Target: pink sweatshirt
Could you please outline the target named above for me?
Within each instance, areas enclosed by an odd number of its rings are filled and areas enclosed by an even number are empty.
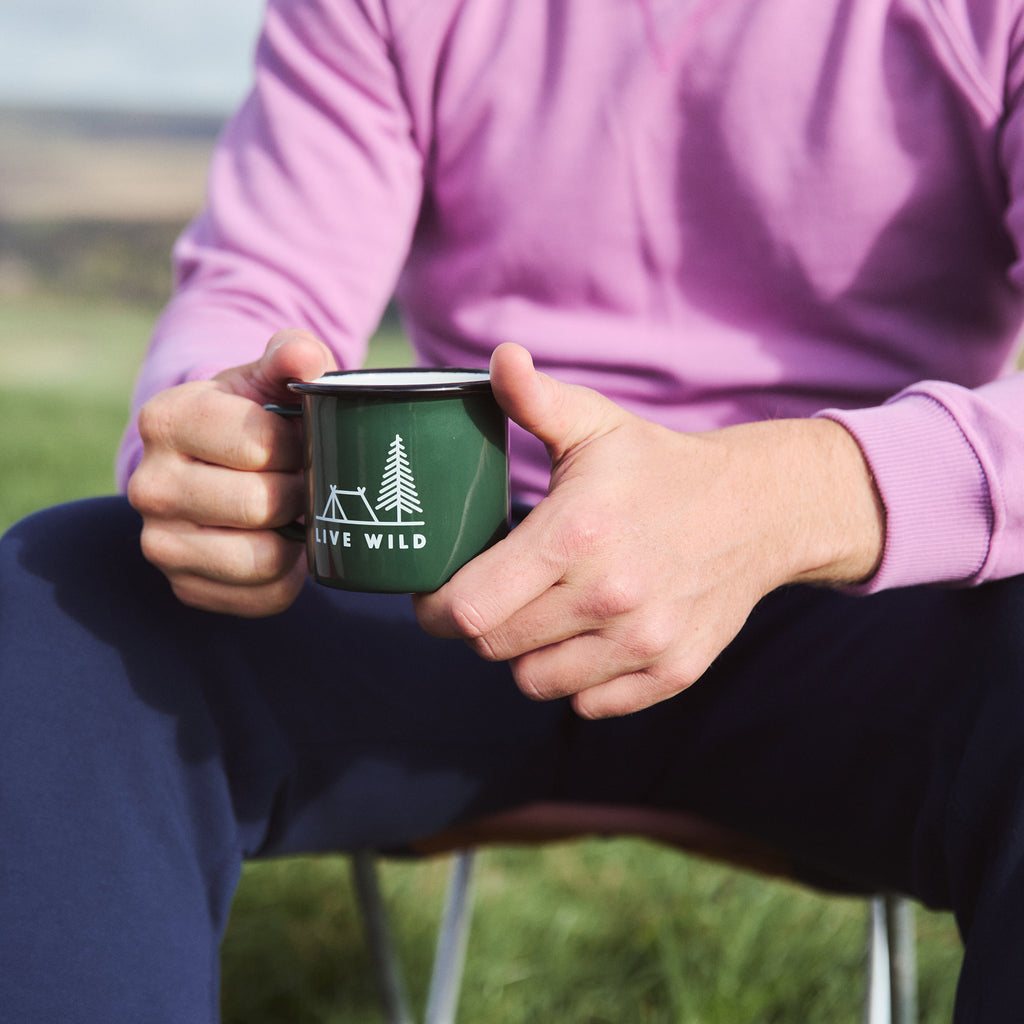
[[[176,248],[179,288],[158,326],[138,383],[136,405],[161,389],[255,359],[278,328],[307,325],[333,347],[342,366],[357,366],[388,299],[396,294],[420,360],[432,364],[483,366],[499,341],[516,340],[553,376],[591,386],[639,414],[684,431],[764,418],[829,414],[855,433],[870,463],[888,513],[884,564],[865,590],[941,580],[970,583],[1024,572],[1024,377],[1011,373],[1022,312],[1020,245],[1024,232],[1024,0],[271,0],[249,100],[227,127],[212,164],[207,207]],[[547,489],[546,456],[536,441],[516,430],[512,481],[519,499],[536,501]],[[137,462],[141,444],[130,428],[118,462],[122,483]]]

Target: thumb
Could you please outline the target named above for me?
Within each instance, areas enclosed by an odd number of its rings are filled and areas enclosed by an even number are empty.
[[[613,429],[622,422],[622,413],[616,405],[588,388],[564,383],[536,370],[529,352],[515,343],[503,343],[492,354],[490,372],[495,397],[506,415],[545,444],[553,461],[558,461],[571,449]]]
[[[235,393],[262,402],[283,397],[288,394],[286,386],[289,381],[313,379],[338,368],[335,357],[325,344],[308,331],[296,329],[280,331],[271,338],[263,355],[257,361],[225,372],[217,377]]]

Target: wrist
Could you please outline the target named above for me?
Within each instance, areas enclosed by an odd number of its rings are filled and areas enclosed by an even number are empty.
[[[799,482],[793,495],[800,504],[804,535],[797,547],[800,557],[791,576],[794,581],[847,585],[861,583],[870,578],[879,566],[884,550],[886,527],[885,509],[869,467],[855,438],[839,423],[824,418],[791,422],[804,443],[794,445],[794,452],[799,452],[799,465],[794,469]]]
[[[856,440],[842,425],[831,420],[814,418],[754,422],[712,432],[738,460],[730,462],[738,475],[733,477],[737,494],[748,496],[740,503],[746,510],[748,538],[756,555],[763,592],[797,581],[849,586],[869,579],[881,561],[885,536],[885,512],[870,471]]]

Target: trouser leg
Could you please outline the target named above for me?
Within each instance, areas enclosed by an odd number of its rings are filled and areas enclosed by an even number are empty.
[[[490,666],[467,680],[466,664],[481,665],[462,644],[429,639],[416,627],[407,598],[374,598],[309,587],[289,613],[257,622],[186,610],[138,553],[138,520],[122,499],[74,504],[35,516],[11,530],[0,546],[0,946],[2,1016],[20,1024],[108,1024],[112,1021],[214,1021],[217,1017],[217,950],[243,857],[261,853],[405,843],[465,816],[529,798],[538,780],[555,774],[546,754],[563,712],[519,699],[503,666]]]
[[[165,588],[138,563],[138,527],[124,502],[102,502],[49,512],[14,528],[0,547],[0,940],[0,1003],[4,1019],[22,1022],[211,1021],[217,1018],[217,948],[244,847],[259,841],[289,755],[258,708],[241,707],[246,719],[238,727],[265,751],[265,764],[253,769],[222,741],[220,716],[229,703],[231,682],[205,692],[195,681],[206,655],[199,627],[176,620],[176,609]],[[251,771],[241,787],[231,775]]]

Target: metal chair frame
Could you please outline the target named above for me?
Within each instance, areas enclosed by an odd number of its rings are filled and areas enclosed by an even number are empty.
[[[915,933],[912,904],[903,897],[887,894],[871,898],[868,934],[868,974],[864,1010],[864,1024],[917,1024]],[[472,886],[476,855],[472,848],[455,851],[439,929],[423,1024],[455,1024],[472,913]],[[375,855],[367,850],[352,855],[353,879],[387,1024],[416,1024],[406,990],[400,963],[392,938],[387,909],[380,890]]]

